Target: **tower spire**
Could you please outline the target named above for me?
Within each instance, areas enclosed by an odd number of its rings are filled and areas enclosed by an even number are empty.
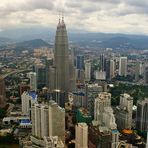
[[[59,26],[61,22],[61,20],[60,11],[59,13]]]
[[[62,11],[62,24],[64,24],[64,15]]]

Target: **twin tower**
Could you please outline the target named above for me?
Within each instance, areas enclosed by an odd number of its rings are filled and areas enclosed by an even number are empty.
[[[55,40],[54,57],[55,76],[54,77],[54,88],[55,90],[65,92],[66,96],[65,98],[69,98],[68,97],[68,92],[73,90],[75,86],[75,78],[74,74],[75,70],[74,69],[74,65],[72,61],[72,59],[70,59],[69,52],[68,41],[68,37],[65,22],[64,24],[64,19],[63,16],[61,21],[59,18],[59,21],[56,32]]]

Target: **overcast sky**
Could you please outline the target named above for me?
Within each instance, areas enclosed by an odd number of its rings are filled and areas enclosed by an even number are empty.
[[[143,34],[148,34],[148,0],[0,0],[0,30],[4,30],[14,28],[28,27],[39,26],[55,28],[57,24],[59,12],[63,11],[65,16],[65,21],[69,29],[73,29],[84,30],[94,32],[116,32],[120,33]]]

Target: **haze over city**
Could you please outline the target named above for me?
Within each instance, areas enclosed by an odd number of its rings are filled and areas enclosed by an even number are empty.
[[[148,35],[148,29],[147,25],[148,19],[148,1],[146,0],[105,0],[81,0],[83,1],[76,0],[72,1],[66,0],[42,0],[44,1],[36,0],[1,0],[0,5],[0,30],[2,31],[20,28],[46,27],[55,28],[59,15],[59,13],[63,13],[69,30],[74,30],[92,32],[116,33],[142,34]]]

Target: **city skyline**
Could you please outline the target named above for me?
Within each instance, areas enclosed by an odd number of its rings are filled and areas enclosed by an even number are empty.
[[[147,20],[148,11],[147,10],[148,3],[146,0],[138,1],[137,0],[133,2],[130,0],[124,0],[126,1],[120,0],[121,1],[114,0],[112,1],[108,0],[104,2],[103,0],[98,1],[94,0],[92,1],[88,0],[78,1],[69,2],[68,0],[57,0],[53,2],[50,0],[44,0],[42,3],[38,0],[20,0],[22,1],[14,0],[10,1],[6,0],[2,0],[0,6],[1,11],[0,16],[1,14],[0,21],[0,31],[10,30],[15,28],[36,27],[38,26],[43,27],[56,28],[56,23],[59,16],[59,12],[62,12],[64,14],[69,30],[74,29],[74,30],[92,32],[118,33],[141,34],[148,35]],[[83,24],[83,29],[82,27]]]

